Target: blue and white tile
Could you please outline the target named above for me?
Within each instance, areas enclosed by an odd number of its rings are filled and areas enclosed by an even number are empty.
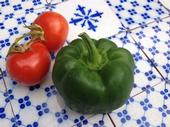
[[[47,8],[53,5],[50,4],[52,4],[52,0],[17,0],[13,1],[5,0],[4,1],[0,1],[1,13],[0,15],[3,15],[1,16],[0,17],[4,16],[2,17],[9,17],[16,14],[20,14],[30,10],[34,10],[39,9],[45,7]],[[63,1],[61,0],[60,0],[61,2]],[[59,0],[58,1],[59,3]]]
[[[131,37],[129,33],[124,33],[120,34],[117,34],[119,35],[109,37],[109,39],[116,43],[119,46],[117,47],[122,47],[128,49],[131,53],[135,62],[136,68],[135,66],[134,73],[134,85],[133,89],[131,93],[131,96],[133,96],[139,93],[144,90],[149,88],[161,82],[162,78],[160,75],[148,60],[147,58]]]
[[[4,127],[8,127],[12,126],[11,119],[14,115],[12,111],[11,105],[9,101],[14,97],[12,96],[10,96],[10,91],[5,92],[1,90],[0,91],[0,119],[1,123],[0,121],[0,126]],[[1,85],[3,85],[2,83]]]
[[[91,117],[84,122],[79,123],[81,122],[80,121],[76,123],[73,127],[79,127],[83,125],[83,127],[114,127],[114,126],[107,114],[97,114],[99,115],[94,115],[96,116]]]
[[[169,51],[170,45],[170,17],[168,17],[168,18],[160,20],[161,21],[150,24],[143,28],[135,29],[137,30],[132,31],[132,35],[133,37],[147,55],[152,61],[154,65],[158,68],[159,71],[163,76],[166,80],[170,80],[170,64],[169,66],[170,58],[170,49]]]
[[[167,8],[170,12],[170,1],[166,0],[159,0],[163,5],[163,7],[164,5],[166,9]]]
[[[161,18],[166,17],[170,14],[169,13],[157,0],[139,0],[141,1],[133,0],[105,0],[108,5],[110,6],[113,11],[114,14],[115,12],[117,16],[122,23],[126,28],[131,29],[138,27],[139,25],[142,26],[146,24],[155,20],[157,20]]]
[[[13,124],[11,120],[12,117],[13,119],[13,114],[11,108],[9,104],[8,104],[4,107],[0,107],[0,126],[5,127],[11,127]]]
[[[42,87],[38,85],[33,87],[27,88],[29,87],[23,87],[15,83],[15,87],[11,88],[8,88],[8,95],[6,96],[1,96],[4,100],[1,102],[11,103],[13,108],[14,114],[16,115],[16,119],[20,120],[21,121],[21,125],[26,126],[33,124],[37,124],[42,127],[44,126],[44,127],[50,124],[52,126],[71,126],[75,124],[75,120],[81,118],[79,117],[83,117],[87,119],[91,116],[90,115],[86,115],[80,114],[70,110],[70,109],[66,107],[62,99],[58,93],[55,87],[51,84],[46,84],[48,81],[48,83],[52,82],[48,77],[47,82],[42,83]],[[8,84],[8,87],[12,87],[13,85],[14,84]]]
[[[92,4],[90,0],[81,1],[79,0],[70,0],[60,4],[56,9],[54,9],[52,10],[61,13],[66,18],[69,23],[69,30],[68,41],[70,41],[74,39],[82,32],[87,32],[90,36],[98,38],[104,37],[118,33],[120,31],[119,27],[122,27],[117,17],[116,16],[111,10],[103,0],[93,0],[93,3],[97,3],[96,4]]]
[[[112,118],[117,126],[126,127],[139,126],[150,127],[148,126],[161,127],[166,127],[170,126],[170,122],[169,124],[170,118],[170,105],[169,107],[170,101],[168,100],[170,96],[169,93],[170,87],[169,89],[169,84],[165,86],[165,82],[162,82],[153,88],[148,89],[144,92],[134,97],[130,98],[124,106],[116,110],[111,113]],[[137,111],[135,114],[134,111]]]

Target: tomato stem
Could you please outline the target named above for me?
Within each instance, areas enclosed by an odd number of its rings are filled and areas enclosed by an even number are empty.
[[[8,51],[7,56],[12,52],[21,52],[21,53],[26,51],[30,46],[32,43],[31,43],[32,41],[29,42],[23,45],[19,45],[19,41],[25,37],[27,36],[31,36],[33,38],[30,40],[35,40],[40,38],[41,40],[45,40],[44,37],[44,33],[42,29],[39,25],[35,24],[28,26],[25,25],[24,27],[29,29],[31,31],[27,33],[22,35],[22,36],[19,37],[15,39],[15,41],[11,46]]]
[[[26,51],[29,47],[31,45],[28,45],[30,43],[29,41],[27,45],[27,42],[26,44],[22,45],[19,44],[20,40],[29,35],[31,34],[28,33],[26,34],[25,34],[22,36],[15,39],[15,41],[11,46],[8,51],[7,56],[11,53],[14,52],[21,52],[21,53]]]
[[[29,26],[24,26],[24,27],[29,29],[30,31],[28,34],[32,36],[32,40],[35,40],[39,38],[42,40],[46,40],[44,38],[44,32],[42,28],[40,28],[42,27],[36,24],[33,24]]]

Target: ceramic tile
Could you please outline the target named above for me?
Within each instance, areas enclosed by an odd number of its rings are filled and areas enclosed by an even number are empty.
[[[44,127],[50,124],[52,127],[61,126],[71,126],[75,124],[77,119],[81,120],[83,118],[82,117],[88,120],[88,118],[92,115],[86,115],[80,114],[70,110],[70,109],[66,107],[62,99],[53,85],[51,79],[49,78],[50,76],[47,79],[41,86],[37,85],[33,87],[23,87],[19,85],[10,83],[10,79],[6,80],[5,81],[9,82],[8,87],[8,95],[4,98],[2,99],[6,99],[1,102],[11,103],[13,108],[14,114],[16,115],[15,118],[22,122],[21,125],[26,126],[30,125],[37,124],[42,127]],[[51,75],[51,73],[48,74]],[[0,97],[4,97],[2,96],[0,96]]]
[[[0,1],[0,21],[4,19],[13,18],[17,13],[17,15],[20,14],[29,14],[30,12],[34,12],[34,10],[44,9],[43,8],[47,9],[47,11],[56,8],[58,4],[62,3],[65,0],[54,0],[56,1],[50,0],[17,0],[13,1],[5,0],[4,1]]]
[[[163,5],[164,6],[170,11],[170,1],[166,0],[159,0]]]
[[[78,127],[83,125],[85,127],[114,127],[114,126],[111,121],[109,117],[107,116],[109,115],[103,114],[98,114],[100,115],[96,115],[86,120],[88,121],[84,122],[80,122],[82,123],[78,122],[72,127]]]
[[[140,126],[147,127],[151,126],[158,127],[166,127],[170,126],[168,121],[170,120],[170,109],[169,105],[170,101],[168,100],[169,96],[169,92],[170,88],[168,83],[168,85],[165,85],[165,82],[162,82],[153,88],[148,89],[144,92],[136,96],[128,99],[127,104],[111,113],[112,118],[117,126],[125,127]]]
[[[139,0],[141,1],[133,0],[105,0],[108,5],[110,6],[114,13],[116,13],[117,16],[126,28],[130,28],[130,29],[140,26],[138,25],[142,25],[142,26],[148,23],[158,19],[161,18],[165,17],[169,15],[169,12],[156,0]]]
[[[94,5],[96,4],[91,4],[91,1],[89,0],[82,1],[78,0],[70,0],[60,4],[56,9],[54,9],[52,10],[60,13],[65,16],[65,17],[69,23],[69,31],[68,40],[70,41],[74,39],[82,32],[88,32],[89,35],[93,37],[99,38],[108,36],[114,34],[115,34],[120,30],[119,27],[122,27],[118,19],[108,7],[106,3],[102,0],[95,0],[92,2],[97,3],[98,6]],[[69,7],[69,12],[68,10]]]
[[[12,114],[11,106],[9,102],[9,97],[8,99],[7,94],[9,93],[5,92],[0,91],[0,118],[3,119],[11,119],[9,118],[13,117],[13,112]]]
[[[46,6],[47,4],[46,0],[19,0],[11,1],[7,0],[4,0],[0,1],[1,14],[0,15],[4,15],[5,19],[7,17],[9,17],[16,14],[25,13],[27,11],[41,8]]]
[[[148,56],[152,61],[166,80],[169,80],[170,76],[169,74],[170,72],[169,62],[170,58],[170,49],[169,51],[170,45],[170,17],[165,19],[164,19],[154,23],[148,25],[144,28],[137,29],[133,31],[132,30],[132,35],[136,41]]]
[[[11,95],[11,90],[6,91],[6,89],[1,87],[3,86],[4,88],[3,83],[1,78],[0,81],[0,86],[1,84],[0,89],[0,119],[1,123],[0,121],[0,126],[5,127],[9,127],[13,125],[12,120],[11,122],[11,118],[15,117],[14,116],[14,114],[13,114],[11,105],[10,100],[14,98],[13,97],[15,96]]]
[[[143,53],[131,37],[129,33],[123,33],[118,35],[109,37],[109,39],[110,39],[114,42],[120,47],[126,48],[127,49],[132,53],[135,63],[136,66],[134,70],[134,85],[133,89],[131,93],[131,97],[132,96],[139,93],[143,90],[155,85],[161,81],[162,80],[161,77],[154,67],[151,64]]]

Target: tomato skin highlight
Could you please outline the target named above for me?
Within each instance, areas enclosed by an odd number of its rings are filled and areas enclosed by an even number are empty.
[[[42,27],[40,28],[42,28],[44,32],[44,36],[45,44],[49,50],[50,51],[52,52],[57,51],[63,46],[68,34],[68,30],[69,28],[67,20],[61,15],[58,13],[49,11],[49,12],[42,13],[42,14],[38,16],[34,22],[34,24],[36,24],[40,26]]]
[[[7,70],[7,71],[11,78],[15,80],[20,83],[24,86],[31,86],[36,85],[36,84],[41,82],[44,79],[48,72],[50,67],[51,61],[50,53],[49,52],[45,45],[43,44],[41,40],[35,40],[31,45],[29,49],[22,53],[15,53],[15,52],[8,55],[6,60]]]

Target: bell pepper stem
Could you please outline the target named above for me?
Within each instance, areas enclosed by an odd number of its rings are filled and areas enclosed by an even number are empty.
[[[88,60],[89,64],[90,64],[94,67],[98,67],[99,66],[101,61],[101,57],[93,41],[88,35],[89,34],[83,33],[82,33],[78,36],[81,37],[84,42],[84,44],[88,51]]]

